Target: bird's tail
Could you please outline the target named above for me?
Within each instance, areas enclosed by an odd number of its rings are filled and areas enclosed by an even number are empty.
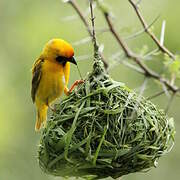
[[[47,114],[48,106],[44,105],[40,107],[37,107],[36,119],[35,130],[35,131],[39,131],[42,125],[43,122],[44,126],[46,124]]]

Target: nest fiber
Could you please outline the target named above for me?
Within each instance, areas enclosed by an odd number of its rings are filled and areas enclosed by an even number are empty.
[[[156,166],[158,158],[170,151],[174,141],[174,128],[172,118],[168,118],[162,110],[157,109],[155,105],[134,93],[121,83],[113,81],[105,72],[98,55],[96,55],[92,74],[88,75],[84,83],[78,86],[73,93],[58,104],[55,105],[56,113],[53,113],[42,133],[38,153],[38,157],[40,166],[45,172],[62,177],[68,177],[72,176],[77,177],[95,178],[98,179],[108,177],[116,178],[126,174],[146,170],[153,166]]]

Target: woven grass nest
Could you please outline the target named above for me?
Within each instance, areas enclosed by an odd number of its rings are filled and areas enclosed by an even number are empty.
[[[113,81],[105,72],[100,57],[96,54],[92,73],[87,76],[84,83],[78,86],[73,93],[58,104],[55,105],[56,113],[54,113],[48,121],[46,126],[43,130],[38,151],[38,159],[41,168],[47,173],[63,177],[81,177],[91,179],[99,179],[107,177],[117,178],[130,173],[146,170],[153,166],[157,166],[157,160],[163,155],[170,151],[174,142],[174,131],[173,119],[166,116],[163,110],[157,109],[155,105],[141,97],[121,83]]]

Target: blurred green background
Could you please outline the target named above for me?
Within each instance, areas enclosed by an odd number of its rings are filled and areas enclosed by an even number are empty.
[[[31,75],[31,68],[34,61],[39,55],[45,43],[52,38],[57,37],[65,39],[73,44],[77,41],[88,36],[86,29],[73,10],[68,4],[64,4],[61,0],[38,0],[34,1],[28,0],[0,0],[0,180],[46,180],[61,179],[44,174],[39,167],[36,157],[40,134],[34,132],[35,118],[35,108],[32,103],[30,95]],[[150,23],[157,15],[161,15],[159,19],[154,25],[154,31],[158,36],[160,35],[162,20],[166,19],[166,27],[165,44],[171,51],[178,54],[180,47],[180,30],[179,19],[180,13],[179,9],[180,5],[180,0],[150,0],[152,1],[142,0],[141,7],[143,13],[146,20]],[[125,180],[148,180],[152,179],[159,180],[175,180],[180,179],[180,124],[179,120],[180,112],[180,96],[174,99],[169,115],[174,117],[176,126],[176,143],[171,153],[160,159],[158,168],[153,168],[150,172],[132,174],[124,177]],[[124,37],[141,29],[141,27],[133,10],[127,0],[105,0],[110,6],[115,17],[114,22],[115,26],[120,34]],[[115,80],[125,82],[132,89],[139,87],[143,81],[143,77],[120,64],[110,70],[110,73]],[[92,60],[92,46],[90,42],[79,46],[74,46],[77,59],[83,75],[87,72],[91,70]],[[111,56],[119,51],[119,47],[112,37],[110,33],[104,33],[98,36],[99,42],[105,44],[104,53],[107,58],[111,58]],[[136,51],[140,51],[146,44],[151,51],[155,47],[150,38],[143,34],[143,35],[134,39],[128,40],[128,44]],[[145,94],[146,97],[160,90],[156,84],[149,82]],[[168,101],[165,95],[153,100],[160,108],[165,108]],[[105,24],[101,15],[96,9],[96,29],[104,28]],[[75,80],[80,78],[76,68],[72,67],[71,71],[70,84]],[[150,63],[153,68],[159,71],[161,70],[161,64],[156,61],[162,61],[162,58],[157,58]],[[84,12],[87,11],[88,5],[86,0],[78,0]],[[91,56],[87,59],[82,60],[84,56]]]

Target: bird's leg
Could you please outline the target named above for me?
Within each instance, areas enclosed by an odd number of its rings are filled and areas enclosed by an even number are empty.
[[[64,92],[68,97],[69,93],[69,90],[67,86],[65,86],[64,88]]]
[[[66,86],[65,85],[64,92],[67,96],[71,93],[72,93],[72,92],[77,85],[80,84],[84,83],[84,80],[76,80],[73,84],[70,89],[66,88],[68,87]]]
[[[55,111],[54,107],[51,107],[48,102],[47,100],[46,106],[47,105],[49,109],[55,113],[56,113],[56,109]]]
[[[84,80],[76,80],[71,87],[69,91],[69,93],[71,93],[77,85],[84,83]]]
[[[50,106],[48,106],[49,109],[55,113],[58,111],[54,110],[56,109]]]

